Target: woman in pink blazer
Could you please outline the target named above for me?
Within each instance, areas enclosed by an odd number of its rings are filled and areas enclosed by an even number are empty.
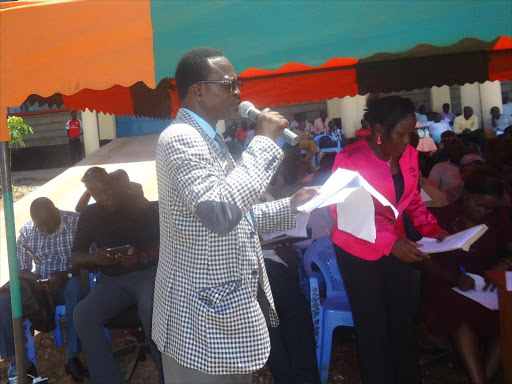
[[[362,380],[364,384],[415,384],[421,382],[417,358],[415,330],[413,323],[419,305],[420,293],[420,270],[414,265],[428,257],[412,240],[407,239],[403,215],[409,216],[406,222],[411,223],[422,236],[438,238],[441,242],[447,234],[438,226],[435,218],[427,210],[418,192],[418,153],[409,143],[410,135],[414,132],[416,121],[414,105],[411,100],[397,96],[368,100],[367,109],[372,135],[345,148],[337,155],[333,169],[343,168],[358,171],[370,184],[393,204],[400,214],[396,219],[390,207],[384,207],[374,198],[375,212],[376,238],[374,244],[338,229],[336,223],[330,235],[335,245],[338,261],[350,301],[357,335]],[[331,206],[331,211],[336,221],[336,206]]]

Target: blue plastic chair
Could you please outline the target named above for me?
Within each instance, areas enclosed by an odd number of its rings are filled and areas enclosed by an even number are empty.
[[[36,366],[36,353],[35,348],[34,337],[31,331],[31,327],[32,323],[27,319],[25,319],[23,324],[24,330],[24,342],[28,361]],[[53,332],[55,342],[56,346],[62,346],[64,343],[60,323],[61,319],[65,318],[65,305],[56,306],[55,314],[56,326]]]
[[[304,254],[304,268],[309,280],[310,290],[310,302],[316,341],[317,360],[320,374],[321,382],[325,384],[328,378],[333,334],[334,329],[339,326],[354,326],[349,300],[344,285],[337,262],[333,244],[329,237],[324,237],[311,244]],[[319,272],[325,281],[325,298],[320,295]],[[312,270],[315,264],[319,271]]]
[[[55,311],[55,315],[56,327],[53,331],[54,340],[57,347],[59,347],[65,344],[62,330],[61,325],[61,321],[66,319],[66,309],[65,305],[57,305]],[[92,289],[96,283],[100,281],[100,276],[98,272],[90,272],[89,275],[89,280],[90,288]],[[106,335],[109,342],[111,342],[111,337],[108,330],[105,327],[104,331]],[[30,336],[29,340],[27,335],[28,342],[27,345],[34,344],[33,337],[29,332]],[[35,353],[34,355],[34,366],[35,364]],[[29,356],[29,360],[32,361],[32,360]]]
[[[314,137],[314,140],[318,147],[319,147],[319,151],[323,153],[333,152],[335,153],[339,152],[342,148],[341,147],[341,142],[340,142],[336,140],[331,136],[326,134],[322,134]],[[331,141],[337,145],[336,147],[326,148],[320,148],[320,139],[323,137],[327,137],[331,139]]]
[[[31,327],[32,323],[27,319],[25,319],[23,323],[24,331],[24,341],[26,352],[29,362],[30,362],[36,366],[36,355],[33,334],[32,336]]]

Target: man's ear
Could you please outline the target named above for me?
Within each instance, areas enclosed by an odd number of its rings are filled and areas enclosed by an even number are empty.
[[[200,84],[195,84],[191,86],[189,91],[195,100],[202,100],[202,95],[201,88]]]

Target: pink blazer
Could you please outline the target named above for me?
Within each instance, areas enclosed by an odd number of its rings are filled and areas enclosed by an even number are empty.
[[[396,239],[406,237],[402,217],[404,210],[408,214],[417,230],[425,237],[434,237],[444,230],[439,227],[435,218],[426,208],[418,191],[418,151],[408,144],[399,162],[404,179],[404,192],[399,202],[396,201],[394,184],[388,163],[376,157],[368,145],[366,140],[360,140],[344,148],[336,157],[333,168],[333,173],[338,167],[357,171],[379,192],[395,206],[399,213],[399,217],[395,219],[393,212],[389,207],[385,207],[374,199],[375,211],[376,238],[375,243],[368,242],[338,229],[337,222],[336,205],[331,206],[331,212],[336,222],[331,232],[331,238],[333,242],[348,252],[358,257],[368,260],[376,260],[385,255],[389,255]]]

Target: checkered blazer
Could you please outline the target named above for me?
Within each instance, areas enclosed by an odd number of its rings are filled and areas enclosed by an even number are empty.
[[[266,321],[257,300],[258,284],[260,282],[269,304],[269,318],[272,325],[277,327],[278,321],[257,234],[295,227],[295,218],[291,211],[289,198],[253,206],[254,202],[265,190],[283,156],[281,149],[271,139],[257,135],[242,156],[241,162],[236,167],[223,142],[220,149],[187,112],[181,109],[175,120],[161,135],[158,143],[156,160],[160,214],[160,254],[155,286],[152,337],[161,351],[169,355],[183,366],[212,374],[241,374],[253,372],[264,365],[271,350]],[[235,204],[241,210],[242,218],[235,228],[225,235],[221,235],[205,227],[196,214],[197,204],[207,201]],[[247,218],[247,214],[252,208],[254,227]]]

